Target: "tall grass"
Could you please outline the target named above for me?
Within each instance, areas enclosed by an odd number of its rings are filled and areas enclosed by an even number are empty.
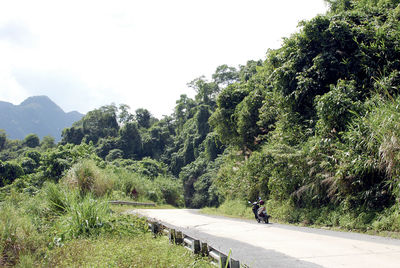
[[[107,222],[109,214],[110,214],[109,209],[107,202],[102,202],[94,199],[89,195],[78,201],[71,204],[68,210],[66,217],[66,225],[65,225],[67,233],[71,238],[83,237],[87,237],[95,235],[99,235],[103,228]]]
[[[101,197],[111,193],[114,183],[114,177],[105,170],[97,167],[96,163],[92,160],[84,160],[74,165],[68,172],[67,175],[63,178],[62,182],[67,185],[72,189],[79,189],[82,195],[89,193],[93,194],[97,197]]]
[[[114,167],[99,168],[93,160],[85,160],[76,164],[70,169],[65,177],[61,181],[61,183],[71,189],[77,189],[80,193],[82,197],[89,193],[97,197],[106,197],[118,199],[133,199],[139,201],[150,201],[162,204],[166,203],[175,206],[183,206],[182,184],[179,180],[163,175],[155,178],[151,178],[139,173],[130,171],[124,168]],[[63,200],[54,200],[56,205]]]
[[[45,245],[45,237],[41,236],[38,232],[32,221],[31,216],[27,214],[22,202],[17,205],[10,200],[0,203],[0,266],[15,265],[18,261],[20,255],[30,252],[34,252]]]
[[[165,176],[161,176],[154,178],[147,177],[138,173],[133,173],[123,168],[113,168],[113,173],[116,178],[115,181],[114,190],[120,193],[122,198],[133,199],[140,201],[150,201],[162,204],[166,203],[175,206],[183,206],[183,191],[181,182],[179,180]]]
[[[70,193],[67,192],[65,188],[64,190],[60,185],[52,183],[47,183],[43,188],[48,205],[48,209],[55,214],[60,215],[65,214],[68,210],[75,197]]]

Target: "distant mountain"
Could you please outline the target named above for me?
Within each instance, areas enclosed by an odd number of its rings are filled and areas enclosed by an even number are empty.
[[[0,101],[0,129],[4,129],[9,139],[24,139],[26,135],[32,133],[37,134],[41,138],[48,135],[53,136],[57,142],[61,139],[61,134],[63,129],[70,126],[75,122],[81,119],[83,115],[75,111],[66,113],[56,104],[52,100],[46,96],[35,96],[25,99],[20,105],[16,105],[6,102]]]

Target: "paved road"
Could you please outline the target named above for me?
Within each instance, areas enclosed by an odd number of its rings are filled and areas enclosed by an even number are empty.
[[[400,240],[379,237],[353,233],[348,233],[276,224],[259,224],[254,221],[233,219],[224,217],[203,215],[196,210],[180,209],[142,209],[131,212],[151,218],[182,231],[186,234],[207,243],[213,247],[227,254],[232,248],[232,258],[246,264],[250,267],[361,267],[377,267],[381,268],[392,267],[400,267]]]

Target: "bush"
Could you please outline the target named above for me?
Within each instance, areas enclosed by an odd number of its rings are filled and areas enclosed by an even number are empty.
[[[65,184],[69,185],[71,189],[78,188],[82,195],[89,193],[93,193],[95,196],[100,197],[105,195],[111,193],[114,183],[112,176],[108,176],[106,171],[97,167],[93,160],[83,160],[72,167],[68,172],[63,181]]]
[[[172,178],[164,177],[158,177],[154,182],[154,186],[157,186],[161,190],[163,201],[168,204],[175,206],[183,206],[183,198],[182,191],[183,193],[182,186],[180,182],[180,181]]]

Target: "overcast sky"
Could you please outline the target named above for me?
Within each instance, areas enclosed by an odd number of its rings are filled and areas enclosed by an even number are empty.
[[[47,95],[67,112],[74,110],[84,113],[105,104],[128,104],[133,112],[138,108],[146,108],[157,117],[171,114],[176,101],[181,94],[195,95],[185,84],[204,74],[208,79],[219,65],[226,64],[236,67],[240,64],[244,65],[249,60],[265,59],[265,54],[269,48],[278,48],[283,37],[288,37],[297,30],[297,23],[325,12],[327,8],[323,0],[139,0],[111,0],[107,1],[71,0],[60,1],[54,0],[1,0],[0,5],[0,100],[18,104],[28,97],[36,95]]]

